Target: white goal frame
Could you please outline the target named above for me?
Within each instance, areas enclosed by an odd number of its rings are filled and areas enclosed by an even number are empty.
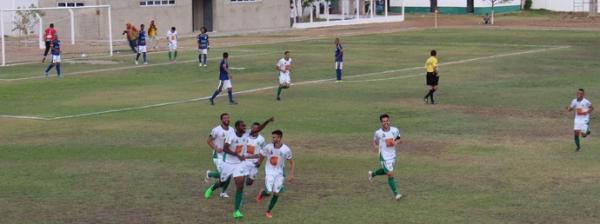
[[[2,52],[1,50],[2,59],[1,66],[6,66],[5,40],[4,19],[4,12],[28,11],[35,10],[68,10],[70,15],[71,39],[71,44],[74,45],[75,43],[75,23],[74,10],[82,9],[97,8],[107,8],[108,26],[108,36],[109,52],[110,56],[113,56],[112,24],[111,7],[110,5],[98,5],[96,6],[67,7],[57,7],[35,8],[11,9],[0,9],[0,30],[1,42]],[[39,45],[40,49],[44,49],[43,32],[43,21],[42,17],[36,14],[36,16],[39,21],[39,28],[38,33]]]

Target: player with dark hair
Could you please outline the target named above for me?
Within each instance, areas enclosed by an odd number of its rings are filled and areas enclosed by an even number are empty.
[[[206,27],[202,27],[201,30],[201,34],[199,34],[197,38],[198,48],[199,55],[198,56],[199,63],[199,67],[203,66],[206,67],[207,65],[207,57],[209,46],[209,36],[208,36]]]
[[[209,101],[211,105],[214,105],[214,99],[221,93],[224,88],[226,87],[229,99],[229,104],[234,105],[238,103],[233,100],[232,86],[231,81],[231,76],[229,72],[228,58],[229,54],[225,51],[223,54],[223,59],[221,60],[219,70],[220,70],[219,79],[219,84],[217,89],[213,94]]]
[[[586,137],[591,133],[589,126],[590,119],[590,115],[593,111],[593,107],[591,102],[584,97],[585,93],[584,89],[578,89],[576,94],[576,98],[572,100],[570,105],[566,108],[570,112],[575,110],[574,129],[574,140],[576,145],[576,149],[577,153],[581,149],[580,144],[580,140],[579,136]]]
[[[290,72],[292,60],[289,54],[290,54],[289,50],[284,52],[284,57],[279,60],[275,67],[276,70],[279,71],[279,86],[277,90],[277,96],[276,98],[278,101],[281,100],[280,96],[283,89],[287,89],[290,88],[291,84]]]
[[[54,25],[52,22],[47,29],[46,28],[44,32],[45,46],[45,51],[44,51],[42,63],[44,63],[48,54],[51,49],[51,45],[53,41],[53,40],[57,39],[56,36],[56,30],[54,29]]]
[[[140,27],[137,40],[137,52],[135,60],[135,63],[137,66],[140,55],[143,55],[143,62],[145,65],[148,64],[147,59],[147,55],[146,38],[146,34],[144,30],[144,24],[141,24]]]
[[[431,50],[430,55],[425,64],[426,74],[426,84],[428,87],[429,92],[424,97],[424,102],[426,103],[435,104],[434,99],[434,93],[437,89],[438,84],[439,80],[438,67],[437,53],[436,50]],[[429,101],[428,99],[429,96]]]
[[[390,117],[386,114],[382,114],[379,118],[382,127],[375,132],[372,143],[372,148],[374,151],[379,153],[379,157],[380,167],[374,171],[368,171],[368,178],[371,182],[374,176],[385,175],[388,177],[388,184],[396,200],[399,200],[402,196],[397,190],[396,182],[393,173],[396,161],[396,146],[402,142],[399,129],[398,128],[390,126]]]
[[[58,35],[55,34],[53,39],[51,45],[52,63],[48,65],[47,69],[45,70],[44,74],[47,79],[48,75],[48,72],[54,67],[56,67],[57,74],[57,78],[61,79],[61,53],[60,42],[58,38]]]

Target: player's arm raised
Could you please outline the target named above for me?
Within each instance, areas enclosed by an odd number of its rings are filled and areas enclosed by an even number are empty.
[[[274,117],[271,117],[265,121],[260,125],[256,131],[251,131],[251,135],[253,135],[260,132],[261,131],[266,127],[269,123],[274,121]]]

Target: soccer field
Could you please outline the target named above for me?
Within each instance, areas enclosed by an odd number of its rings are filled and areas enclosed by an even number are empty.
[[[228,111],[234,120],[244,120],[247,124],[274,116],[276,121],[261,133],[269,140],[271,130],[283,129],[285,142],[292,149],[296,163],[296,181],[287,184],[269,221],[263,215],[269,200],[259,205],[253,200],[264,180],[263,166],[256,184],[246,188],[242,210],[245,216],[239,223],[594,223],[600,220],[600,147],[592,114],[592,135],[582,141],[582,152],[575,153],[572,133],[573,115],[565,110],[578,88],[585,88],[589,101],[600,102],[600,33],[588,31],[485,29],[456,29],[421,30],[342,37],[345,51],[344,83],[334,83],[333,38],[210,49],[208,68],[198,68],[196,51],[179,51],[178,64],[169,64],[166,53],[149,54],[149,66],[134,66],[131,55],[109,58],[65,61],[62,67],[65,77],[57,81],[54,69],[47,80],[42,77],[45,64],[20,65],[0,68],[0,223],[232,223],[233,198],[203,200],[205,170],[213,168],[210,148],[205,144],[210,129],[218,124],[218,114]],[[370,150],[373,132],[380,127],[378,118],[381,113],[390,113],[392,125],[400,129],[404,142],[399,148],[395,173],[399,191],[407,197],[395,202],[384,177],[376,177],[372,183],[367,180],[367,171],[378,167],[378,155]],[[218,59],[223,51],[229,52],[237,105],[227,105],[226,93],[211,107],[207,100],[218,83]],[[440,88],[436,94],[437,105],[425,105],[421,99],[426,93],[423,65],[431,49],[437,49],[440,62]],[[273,67],[285,50],[290,50],[293,61],[291,77],[295,85],[284,91],[280,102],[275,101],[277,73]],[[233,184],[228,188],[231,196],[236,189]]]

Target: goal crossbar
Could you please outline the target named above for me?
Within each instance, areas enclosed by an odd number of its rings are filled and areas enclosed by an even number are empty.
[[[4,12],[30,11],[35,10],[68,10],[70,15],[71,39],[71,44],[74,45],[75,43],[75,23],[74,10],[82,9],[99,8],[107,8],[108,26],[108,35],[109,53],[111,57],[113,54],[112,25],[111,14],[111,5],[98,5],[96,6],[67,7],[55,7],[33,8],[7,9],[0,9],[0,32],[2,52],[1,53],[2,57],[2,61],[1,65],[6,67],[6,59],[4,21]],[[36,13],[36,16],[39,21],[39,25],[38,38],[40,49],[42,49],[44,45],[43,36],[43,20],[41,16]]]

